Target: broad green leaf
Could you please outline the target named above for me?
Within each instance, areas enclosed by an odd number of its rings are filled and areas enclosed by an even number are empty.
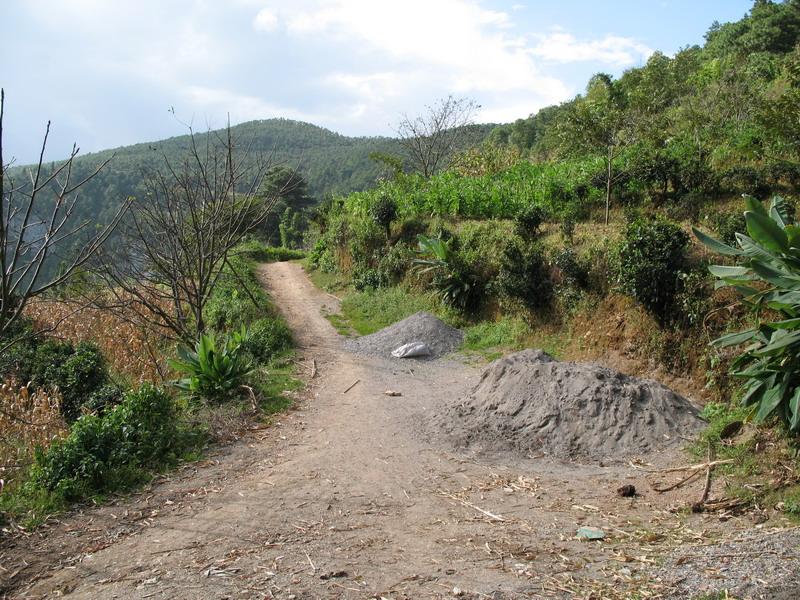
[[[737,266],[709,265],[708,268],[709,272],[717,277],[724,279],[749,280],[755,279],[754,278],[752,271],[749,267]]]
[[[742,398],[741,403],[745,406],[758,402],[767,386],[767,382],[755,380],[750,385]]]
[[[778,196],[774,196],[770,203],[769,215],[779,226],[784,228],[791,224],[790,210],[782,197]]]
[[[778,407],[782,400],[784,385],[776,385],[766,390],[761,400],[755,417],[756,421],[760,422],[767,418]]]
[[[800,428],[800,387],[796,387],[789,403],[790,416],[791,416],[789,424],[791,430],[795,431]]]
[[[751,258],[759,258],[772,261],[773,260],[777,260],[777,257],[758,244],[755,240],[741,233],[736,233],[735,235],[738,242],[742,249],[743,254]]]
[[[796,306],[800,305],[800,291],[790,291],[786,292],[772,291],[765,298],[768,304],[774,303],[778,303],[792,306]]]
[[[698,229],[692,226],[692,230],[695,236],[698,240],[711,250],[716,253],[729,256],[738,256],[743,255],[741,251],[709,236]]]
[[[768,218],[768,213],[762,202],[755,198],[747,194],[743,194],[743,197],[747,211],[760,214]]]
[[[751,287],[742,285],[734,285],[733,288],[742,296],[746,298],[750,297],[755,296],[762,293],[761,291]]]
[[[793,330],[799,328],[800,328],[800,318],[795,318],[779,321],[770,322],[769,325],[777,329]]]
[[[777,252],[784,252],[788,250],[788,239],[786,233],[771,219],[763,214],[756,212],[746,211],[745,216],[748,232],[755,241],[770,250]]]
[[[789,242],[790,248],[800,248],[800,226],[794,224],[790,224],[785,227],[784,231],[786,232]]]
[[[767,345],[760,349],[754,352],[754,354],[761,356],[774,353],[790,346],[796,343],[800,342],[800,332],[789,333],[791,332],[782,329],[775,332]]]
[[[793,276],[783,271],[779,270],[764,262],[754,260],[752,263],[752,269],[756,274],[767,282],[779,288],[800,291],[800,277]]]
[[[754,335],[758,330],[756,329],[749,329],[749,330],[727,334],[717,339],[712,342],[713,346],[721,348],[737,345],[739,345],[752,339]]]

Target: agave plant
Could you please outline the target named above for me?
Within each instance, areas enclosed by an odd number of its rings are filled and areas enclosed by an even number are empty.
[[[195,397],[199,397],[209,401],[221,401],[231,396],[241,387],[247,375],[253,371],[253,365],[243,352],[244,343],[248,336],[246,328],[242,326],[241,330],[233,332],[220,346],[212,335],[202,333],[193,351],[182,346],[177,349],[178,359],[170,361],[170,366],[188,376],[175,382],[177,388]]]
[[[433,284],[439,291],[443,302],[462,310],[466,310],[473,307],[477,302],[483,289],[479,277],[470,269],[464,265],[452,251],[447,243],[439,238],[435,238],[419,235],[418,240],[420,258],[414,259],[413,263],[418,275],[429,273],[433,274]]]
[[[718,280],[715,287],[731,287],[741,295],[744,303],[752,308],[756,316],[756,327],[723,336],[713,342],[716,347],[745,346],[732,365],[733,374],[745,380],[743,404],[752,407],[757,422],[775,416],[782,420],[792,432],[800,432],[800,228],[791,217],[788,207],[781,197],[773,197],[768,210],[756,199],[745,196],[746,210],[744,214],[747,233],[736,233],[737,248],[726,244],[693,228],[695,236],[712,251],[738,259],[738,266],[714,265],[708,268]],[[763,309],[769,309],[768,318],[763,318]]]

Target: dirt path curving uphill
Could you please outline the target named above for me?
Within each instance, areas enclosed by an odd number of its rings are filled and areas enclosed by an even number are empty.
[[[664,509],[699,494],[702,484],[659,496],[649,489],[641,473],[626,466],[580,466],[535,460],[513,462],[500,456],[479,459],[455,453],[420,434],[435,404],[463,395],[479,377],[478,369],[450,360],[416,363],[355,356],[342,350],[342,339],[322,314],[338,310],[336,299],[313,287],[298,264],[274,263],[261,267],[261,279],[297,334],[304,373],[317,369],[304,398],[274,426],[212,456],[208,466],[191,467],[145,492],[104,507],[76,512],[28,537],[0,547],[0,579],[10,597],[35,598],[65,595],[75,598],[439,598],[570,598],[591,588],[622,594],[641,585],[658,588],[645,574],[656,553],[682,542],[712,538],[721,525],[702,516],[681,516]],[[602,544],[575,540],[575,530],[584,524],[603,528],[608,537]],[[630,482],[645,495],[620,499],[614,490]],[[383,395],[388,388],[403,393],[399,398]]]

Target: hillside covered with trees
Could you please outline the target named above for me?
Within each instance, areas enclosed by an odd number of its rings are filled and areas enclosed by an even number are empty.
[[[747,415],[761,422],[780,421],[792,431],[800,431],[800,393],[788,362],[800,348],[800,337],[788,331],[798,316],[796,222],[800,159],[800,1],[758,1],[740,22],[711,25],[704,45],[685,48],[672,57],[656,52],[643,67],[630,69],[617,79],[602,73],[590,78],[584,94],[492,131],[487,142],[457,156],[448,167],[431,176],[400,172],[375,188],[336,199],[329,205],[309,259],[319,281],[344,290],[344,310],[351,326],[363,335],[424,308],[468,329],[467,340],[474,350],[488,353],[541,345],[566,358],[608,360],[638,373],[661,373],[682,380],[688,391],[726,408],[714,414],[733,421]]]

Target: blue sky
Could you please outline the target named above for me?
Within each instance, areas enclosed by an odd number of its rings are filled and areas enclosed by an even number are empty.
[[[35,159],[47,119],[53,122],[48,158],[65,157],[74,141],[86,152],[183,134],[186,128],[168,111],[199,129],[223,126],[229,113],[232,123],[279,116],[309,121],[349,135],[391,135],[401,113],[413,114],[447,94],[473,98],[482,106],[478,121],[507,122],[579,93],[591,75],[601,70],[615,75],[643,63],[654,49],[671,54],[685,46],[700,43],[711,22],[737,20],[749,10],[752,0],[616,0],[609,2],[582,0],[533,1],[529,0],[190,0],[3,0],[0,42],[0,84],[6,91],[4,154],[22,164]]]

